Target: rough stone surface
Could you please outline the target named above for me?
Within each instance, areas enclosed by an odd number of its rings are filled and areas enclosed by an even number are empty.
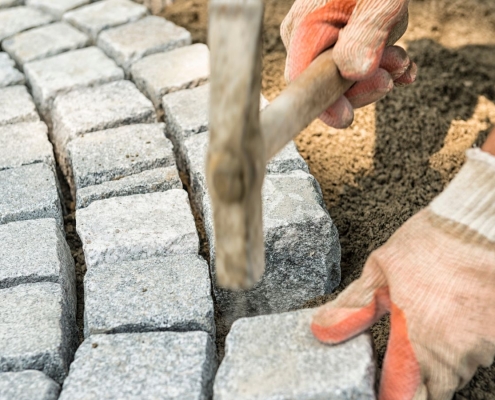
[[[63,221],[61,207],[58,195],[56,178],[51,167],[42,163],[38,163],[16,168],[0,171],[0,224],[23,220],[50,218],[54,218],[63,231]]]
[[[10,125],[0,126],[0,170],[8,169],[36,163],[44,163],[50,166],[55,170],[55,164],[52,146],[47,137],[47,128],[45,124],[41,122],[30,122],[26,123],[21,123]]]
[[[59,283],[63,291],[64,298],[75,297],[75,266],[70,250],[60,229],[54,219],[46,219],[14,222],[0,226],[0,290],[26,283],[49,282]]]
[[[66,23],[60,22],[47,25],[24,32],[18,34],[4,41],[2,45],[4,50],[12,57],[21,68],[25,63],[57,55],[71,50],[75,50],[84,47],[89,44],[89,38],[84,34]]]
[[[110,333],[158,331],[195,331],[200,330],[208,332],[213,337],[215,333],[213,303],[211,295],[211,286],[207,262],[195,255],[180,255],[112,264],[103,264],[90,269],[85,276],[85,336],[102,333]]]
[[[293,141],[292,141],[284,147],[276,156],[271,159],[267,165],[267,173],[281,174],[299,170],[309,173],[309,169],[305,161],[299,153]]]
[[[76,343],[75,304],[75,298],[64,298],[62,289],[57,283],[35,283],[21,285],[14,287],[0,290],[0,345],[0,372],[13,372],[31,369],[42,371],[57,382],[61,384],[67,373]]]
[[[109,58],[99,49],[95,47],[90,47],[57,55],[47,59],[30,62],[24,65],[24,71],[32,89],[33,96],[38,107],[45,118],[49,119],[49,111],[56,96],[83,87],[99,85],[109,82],[122,79],[124,76],[123,71]]]
[[[0,0],[0,9],[5,8],[17,6],[22,5],[24,2],[24,0]]]
[[[63,19],[89,35],[93,41],[96,41],[98,35],[102,30],[118,26],[127,23],[135,21],[147,15],[147,8],[129,0],[106,0],[94,3],[69,12],[64,15]]]
[[[183,186],[176,167],[159,168],[149,170],[122,178],[114,181],[108,181],[98,185],[89,186],[76,191],[76,208],[82,208],[86,207],[96,200],[101,200],[116,197],[157,192],[162,192],[173,189],[181,189]]]
[[[11,59],[7,53],[0,52],[0,88],[15,85],[20,85],[25,83],[25,79],[23,74],[15,68],[15,62]]]
[[[79,400],[88,399],[111,400],[159,399],[164,400],[207,400],[211,395],[211,388],[215,367],[214,345],[208,334],[201,332],[154,332],[152,333],[142,333],[107,335],[95,335],[85,340],[78,350],[68,378],[67,377],[59,400]]]
[[[27,371],[0,373],[0,399],[5,400],[57,400],[60,392],[60,387],[58,384],[41,372],[32,370]]]
[[[64,13],[73,9],[90,3],[92,0],[25,0],[27,5],[32,7],[37,8],[48,13],[52,15],[58,19],[61,19]]]
[[[226,354],[216,376],[214,387],[214,400],[277,400],[281,399],[302,400],[327,399],[337,400],[360,399],[375,399],[374,388],[375,368],[370,334],[363,334],[340,345],[331,346],[320,343],[314,338],[310,330],[310,323],[313,310],[304,310],[296,312],[238,320],[233,326],[226,340]]]
[[[57,157],[65,174],[69,175],[66,147],[70,141],[83,134],[118,127],[124,125],[142,123],[156,123],[156,116],[153,106],[149,100],[144,97],[130,81],[119,81],[96,87],[77,90],[58,97],[54,103],[51,117],[53,124],[52,139]]]
[[[87,208],[76,210],[77,230],[82,242],[87,268],[104,263],[118,263],[123,261],[144,259],[152,257],[182,254],[197,254],[199,249],[199,241],[192,213],[190,209],[186,191],[173,189],[163,192],[112,198],[95,202]]]
[[[156,53],[169,51],[173,49],[191,44],[191,34],[185,29],[163,18],[155,16],[148,16],[136,22],[104,31],[99,35],[97,45],[101,48],[112,58],[128,73],[132,64],[145,56]]]
[[[168,93],[201,85],[206,82],[209,76],[209,51],[206,45],[202,44],[193,44],[195,45],[183,47],[164,53],[160,53],[148,56],[136,62],[131,68],[131,75],[133,80],[141,91],[147,95],[153,102],[156,108],[160,108],[163,96]]]
[[[39,26],[47,24],[53,21],[55,17],[36,9],[23,6],[16,7],[0,10],[0,42],[9,37],[17,33]]]
[[[172,144],[164,135],[164,124],[136,124],[92,133],[78,137],[69,143],[67,147],[68,156],[70,160],[72,175],[70,182],[77,190],[88,186],[100,184],[109,181],[113,181],[154,168],[175,166]]]
[[[28,122],[39,121],[40,119],[33,101],[25,86],[11,86],[0,89],[0,126],[9,124],[13,124],[21,122]]]

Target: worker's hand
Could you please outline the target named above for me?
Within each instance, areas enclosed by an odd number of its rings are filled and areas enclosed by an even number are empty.
[[[457,389],[465,385],[473,376],[478,366],[490,366],[495,354],[495,157],[478,149],[470,149],[466,163],[447,189],[426,208],[401,227],[385,245],[371,254],[359,279],[353,283],[333,301],[316,310],[311,328],[314,334],[320,341],[333,344],[341,342],[363,332],[387,312],[391,312],[391,331],[383,367],[380,391],[380,400],[450,400]]]
[[[383,97],[396,86],[403,86],[411,83],[415,80],[417,68],[403,49],[397,46],[386,46],[396,42],[403,34],[407,27],[408,13],[407,7],[410,0],[296,0],[289,13],[282,23],[281,32],[284,43],[287,50],[286,79],[292,82],[319,54],[334,45],[333,57],[343,77],[357,82],[354,86],[320,117],[325,123],[336,128],[345,128],[352,123],[354,116],[354,109],[373,103]]]

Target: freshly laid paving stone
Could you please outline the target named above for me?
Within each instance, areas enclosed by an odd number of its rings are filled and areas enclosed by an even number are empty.
[[[118,197],[97,201],[86,208],[76,210],[77,230],[82,242],[86,263],[88,270],[96,265],[104,263],[110,264],[125,261],[144,259],[152,257],[185,254],[197,254],[199,249],[199,241],[187,194],[184,190],[174,189],[170,191],[123,197]]]
[[[215,333],[213,303],[211,295],[211,286],[207,262],[195,255],[180,255],[112,264],[104,264],[91,268],[87,273],[84,280],[85,294],[85,336],[102,333],[112,333],[158,331],[206,331],[213,337]]]
[[[62,212],[58,194],[56,178],[53,169],[49,166],[42,163],[34,164],[0,171],[0,224],[24,220],[48,218],[54,218],[63,231],[63,223]]]
[[[0,290],[26,283],[49,282],[59,283],[63,291],[65,297],[75,297],[75,266],[70,250],[61,231],[55,220],[47,218],[35,220],[14,222],[0,226]]]
[[[55,170],[55,164],[52,146],[48,139],[46,125],[42,122],[29,122],[9,125],[4,126],[0,126],[0,170],[38,163],[44,163],[50,166]]]
[[[149,170],[113,181],[109,181],[98,185],[89,186],[76,191],[76,207],[77,209],[86,207],[95,201],[115,197],[158,192],[162,192],[173,189],[181,189],[183,186],[176,167],[159,168]]]
[[[156,108],[160,108],[163,96],[168,93],[198,86],[206,82],[209,76],[209,51],[206,45],[202,44],[195,44],[195,45],[178,48],[165,53],[153,54],[142,59],[133,64],[131,68],[131,75],[133,80],[141,91],[152,100]]]
[[[22,122],[27,122],[40,121],[40,119],[33,101],[25,86],[11,86],[0,89],[0,126]]]
[[[0,52],[0,88],[15,85],[20,85],[25,83],[25,79],[23,74],[15,68],[15,62],[10,58],[8,54],[4,52]]]
[[[4,41],[2,45],[4,50],[12,57],[21,68],[25,63],[57,55],[71,50],[75,50],[84,47],[89,44],[89,38],[84,34],[66,23],[60,22],[47,25],[24,32],[18,34]]]
[[[60,392],[60,386],[55,382],[40,371],[30,370],[29,371],[0,373],[0,399],[5,400],[57,400]]]
[[[97,43],[99,47],[103,49],[105,53],[112,58],[128,73],[132,64],[145,56],[156,53],[169,51],[173,49],[191,44],[191,34],[185,29],[163,18],[155,16],[148,16],[136,22],[104,31],[99,35]]]
[[[68,377],[64,383],[60,400],[79,400],[88,399],[111,400],[157,399],[168,400],[208,400],[211,396],[211,388],[215,367],[214,344],[206,332],[154,332],[152,333],[141,333],[106,335],[92,335],[78,349]]]
[[[91,88],[80,89],[58,97],[54,103],[51,118],[53,123],[52,140],[54,144],[55,152],[64,173],[69,177],[69,162],[67,158],[67,144],[72,140],[84,134],[131,124],[146,123],[156,123],[156,115],[152,104],[130,81],[119,81]]]
[[[62,383],[68,372],[70,362],[75,349],[77,336],[76,332],[75,313],[76,302],[75,298],[65,298],[61,286],[55,283],[36,283],[22,285],[0,290],[0,355],[0,372],[13,372],[31,369],[42,371],[57,382]]]
[[[288,311],[301,306],[310,299],[329,292],[335,288],[340,281],[340,247],[337,230],[324,206],[320,189],[314,177],[298,168],[299,164],[297,160],[286,164],[296,168],[292,172],[283,174],[270,174],[266,176],[262,194],[263,204],[263,215],[266,255],[266,271],[260,282],[251,290],[244,292],[225,291],[214,285],[217,303],[221,311],[233,319],[244,316]],[[207,144],[207,134],[203,133],[190,138],[185,142],[187,167],[191,180],[193,198],[198,209],[203,213],[205,228],[210,248],[210,261],[213,279],[215,275],[215,261],[213,220],[210,200],[207,191],[205,173],[205,152]]]
[[[22,6],[0,10],[0,42],[9,37],[23,31],[39,26],[47,24],[54,21],[54,17],[37,9]]]
[[[286,173],[298,170],[301,170],[309,173],[309,169],[305,161],[299,153],[293,141],[292,141],[284,147],[276,156],[271,159],[267,165],[267,173],[280,174]]]
[[[104,0],[80,8],[69,12],[64,15],[63,19],[89,35],[94,42],[96,42],[97,36],[102,30],[114,27],[135,21],[146,16],[148,12],[146,7],[129,0]]]
[[[72,175],[69,182],[78,190],[88,186],[100,184],[109,181],[113,181],[148,170],[175,165],[172,144],[164,135],[164,124],[137,124],[92,133],[78,137],[68,144],[67,150],[71,165]]]
[[[310,330],[310,323],[313,309],[288,313],[244,319],[235,322],[226,340],[226,353],[215,379],[213,400],[274,400],[285,399],[298,400],[321,399],[343,400],[352,399],[375,399],[374,388],[375,370],[371,338],[367,332],[342,344],[331,346],[320,343],[313,336]]]
[[[90,3],[92,0],[26,0],[26,4],[32,7],[37,8],[50,14],[54,16],[58,19],[61,19],[64,13],[73,9]]]
[[[95,47],[84,48],[66,53],[60,54],[50,58],[31,62],[24,65],[24,71],[31,87],[34,98],[37,105],[45,119],[49,118],[49,111],[56,96],[83,87],[99,85],[109,82],[123,79],[124,75],[122,70],[109,58],[99,49]]]

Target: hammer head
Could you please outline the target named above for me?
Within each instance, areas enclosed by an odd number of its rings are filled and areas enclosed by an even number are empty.
[[[207,182],[212,204],[215,235],[215,273],[219,286],[230,289],[249,289],[259,280],[264,271],[264,242],[263,238],[261,193],[266,163],[264,145],[260,129],[259,106],[261,83],[261,37],[263,13],[263,0],[211,0],[209,14],[209,44],[211,57],[210,64],[210,140],[207,158]]]

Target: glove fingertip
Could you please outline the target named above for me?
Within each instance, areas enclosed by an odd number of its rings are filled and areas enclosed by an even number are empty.
[[[350,44],[342,41],[338,41],[333,51],[333,58],[342,76],[346,79],[354,81],[359,81],[367,79],[373,76],[373,75],[379,67],[383,51],[383,47],[378,49],[365,46],[363,46],[359,43]]]

